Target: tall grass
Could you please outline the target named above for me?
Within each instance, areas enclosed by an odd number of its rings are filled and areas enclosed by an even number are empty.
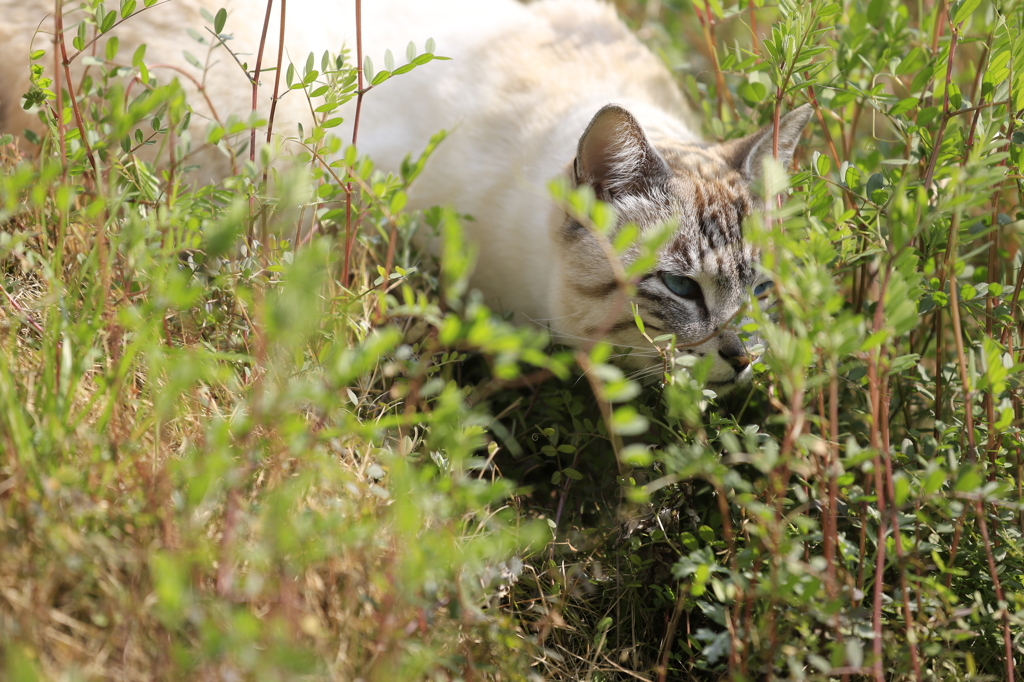
[[[201,132],[178,85],[156,77],[136,52],[126,88],[115,38],[137,12],[162,9],[128,0],[114,10],[87,1],[84,11],[57,10],[55,47],[34,55],[36,85],[28,100],[49,124],[40,152],[28,157],[11,135],[0,139],[0,255],[3,277],[0,328],[0,663],[7,679],[271,679],[1012,680],[1021,672],[1024,602],[1021,426],[1024,47],[1024,5],[1017,0],[906,5],[888,0],[757,3],[622,0],[620,10],[679,74],[709,140],[742,136],[807,101],[817,114],[789,180],[769,166],[764,196],[789,195],[746,228],[775,282],[775,312],[750,326],[766,342],[751,389],[721,401],[701,388],[702,367],[669,367],[656,383],[624,374],[605,345],[583,354],[549,346],[545,333],[509,325],[466,290],[472,258],[451,209],[407,213],[405,195],[433,148],[387,177],[322,125],[289,145],[300,152],[291,172],[266,172],[274,120],[223,121]],[[320,123],[376,87],[402,87],[401,74],[435,59],[431,45],[403,66],[378,72],[356,52],[259,67],[252,87],[332,95]],[[248,162],[215,187],[191,188],[186,132]],[[410,245],[415,230],[437,230],[445,246],[438,264]],[[559,190],[556,199],[600,225],[606,216],[580,195]],[[219,37],[231,31],[231,15],[210,9],[208,27]],[[72,64],[88,55],[94,60],[89,79],[70,80]]]

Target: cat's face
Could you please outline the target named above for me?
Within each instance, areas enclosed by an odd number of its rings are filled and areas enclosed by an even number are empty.
[[[771,132],[764,132],[720,146],[649,139],[639,124],[626,110],[612,106],[600,111],[582,138],[571,172],[576,182],[592,185],[598,197],[616,207],[619,226],[632,222],[644,231],[669,222],[674,232],[660,252],[656,266],[636,283],[634,294],[627,299],[621,281],[623,271],[611,262],[607,245],[586,226],[567,216],[558,239],[562,264],[559,303],[562,332],[578,341],[603,339],[629,351],[626,364],[655,367],[663,360],[635,324],[633,307],[637,308],[649,337],[675,334],[677,353],[713,358],[707,385],[721,394],[750,379],[750,358],[739,333],[742,313],[754,296],[763,306],[772,283],[757,271],[757,252],[743,237],[742,223],[759,202],[749,188],[765,154],[771,155]],[[811,110],[802,108],[785,117],[780,128],[779,158],[787,161]],[[623,265],[635,260],[640,250],[634,246],[622,256]]]

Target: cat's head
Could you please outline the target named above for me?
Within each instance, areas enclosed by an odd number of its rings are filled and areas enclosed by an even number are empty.
[[[560,331],[574,341],[602,339],[631,350],[626,362],[642,367],[662,363],[659,354],[637,329],[631,303],[637,306],[649,337],[675,334],[678,352],[714,358],[707,383],[720,394],[750,379],[750,357],[737,332],[741,321],[735,319],[750,299],[750,291],[763,296],[772,285],[756,268],[758,253],[744,238],[742,222],[763,201],[751,190],[765,159],[773,157],[773,125],[744,138],[717,145],[660,138],[647,132],[630,112],[613,104],[599,110],[582,136],[570,172],[574,184],[592,186],[598,198],[615,207],[619,227],[629,222],[645,231],[670,221],[676,231],[659,253],[655,268],[641,278],[630,301],[624,297],[620,271],[609,259],[609,247],[590,229],[568,215],[559,229],[558,246],[562,263],[557,301]],[[787,165],[812,110],[806,104],[780,119],[778,139],[778,160]],[[639,247],[633,247],[621,258],[626,264],[637,257]]]

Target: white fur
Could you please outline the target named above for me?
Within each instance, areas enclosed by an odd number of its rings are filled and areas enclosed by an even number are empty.
[[[557,326],[567,311],[558,309],[556,249],[551,235],[562,219],[549,200],[546,185],[572,160],[577,141],[598,108],[612,101],[627,107],[648,131],[682,140],[692,137],[680,120],[683,105],[667,71],[619,22],[610,6],[590,0],[551,0],[527,6],[511,0],[363,0],[364,50],[382,70],[384,49],[390,48],[401,65],[410,39],[422,50],[427,37],[436,39],[436,52],[453,60],[429,64],[376,88],[365,97],[358,146],[384,170],[396,170],[406,153],[420,151],[440,128],[452,131],[410,194],[412,209],[447,203],[476,218],[465,227],[481,249],[474,283],[494,306],[515,311],[519,319]],[[174,0],[140,13],[112,32],[121,40],[121,58],[125,63],[139,42],[148,44],[146,59],[154,73],[169,80],[173,72],[156,65],[171,64],[201,77],[182,55],[184,49],[205,60],[204,48],[187,35],[186,28],[202,30],[201,5],[214,12],[222,3],[230,12],[225,32],[234,34],[229,46],[253,66],[266,6],[257,0]],[[35,27],[52,32],[52,3],[45,0],[0,0],[0,123],[6,129],[39,128],[38,121],[21,112],[17,96],[28,88],[28,48]],[[343,44],[355,51],[354,2],[293,0],[288,3],[287,57],[301,66],[310,50],[319,58],[324,50],[339,51]],[[220,49],[206,78],[206,90],[220,118],[249,112],[251,89],[239,67]],[[275,126],[285,136],[311,117],[301,94],[292,92],[279,103]],[[214,150],[199,159],[212,177],[228,172],[226,160]],[[275,7],[264,65],[272,66],[276,59],[277,11]],[[272,75],[262,77],[260,110],[267,115]],[[189,99],[200,118],[212,115],[200,96]],[[51,35],[36,34],[33,47],[52,50]],[[340,128],[343,140],[351,136],[348,128]],[[350,124],[352,107],[343,112]],[[78,21],[73,11],[66,22]]]

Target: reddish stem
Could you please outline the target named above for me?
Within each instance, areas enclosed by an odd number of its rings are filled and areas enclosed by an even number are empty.
[[[952,28],[945,80],[943,103],[943,114],[938,131],[934,140],[932,152],[924,178],[924,186],[926,190],[931,187],[934,175],[937,159],[945,131],[951,117],[950,110],[949,94],[953,68],[953,63],[959,34],[960,26]]]
[[[267,7],[251,83],[252,87],[251,110],[255,115],[258,109],[258,101],[259,79],[262,68],[262,63],[273,5],[273,0],[267,0]],[[251,138],[249,151],[250,161],[255,162],[256,144],[256,129],[253,127],[250,134]]]
[[[92,167],[97,185],[100,181],[99,167],[89,143],[88,138],[80,108],[75,93],[70,70],[71,60],[68,59],[63,33],[63,13],[59,0],[57,0],[57,11],[55,16],[57,40],[60,48],[61,59],[67,87],[77,127],[80,134],[80,139]],[[60,126],[63,126],[63,107],[57,112],[60,120]]]
[[[285,46],[285,39],[287,4],[287,0],[281,0],[278,53],[276,62],[275,77],[267,128],[266,143],[271,144],[277,104],[279,99],[280,84]],[[262,238],[265,244],[267,241],[267,215],[264,211],[262,219]],[[267,185],[269,168],[264,168],[262,184],[265,190]],[[293,248],[297,246],[298,238]]]
[[[357,49],[357,83],[356,111],[353,124],[352,146],[356,146],[357,141],[362,101],[365,91],[363,64],[362,25],[361,18],[361,0],[355,0],[356,41]],[[344,287],[348,288],[351,259],[354,242],[352,199],[353,186],[350,180],[346,185],[346,216],[344,257],[342,273],[342,283]]]
[[[262,68],[262,62],[273,5],[273,0],[267,0],[267,7],[259,44],[257,56],[251,81],[252,90],[251,101],[251,111],[254,115],[258,109],[258,101],[259,79]],[[252,248],[254,240],[254,216],[256,212],[256,195],[251,192],[249,197],[250,217],[247,238],[247,246]],[[251,162],[255,163],[256,143],[256,128],[254,126],[250,132],[249,158]]]
[[[1009,614],[994,558],[985,515],[981,500],[975,500],[975,511],[978,518],[989,569],[1002,617],[1003,634],[1007,682],[1015,682],[1015,668],[1011,635],[1009,625]]]
[[[874,632],[873,649],[873,671],[876,682],[884,682],[882,626],[882,598],[885,561],[886,511],[886,491],[883,478],[883,470],[880,456],[876,454],[873,464],[874,483],[879,519],[876,542],[877,552],[875,566],[873,601],[873,628]],[[887,414],[883,414],[882,396],[883,390],[878,370],[884,351],[879,351],[868,358],[869,399],[871,408],[871,418],[870,445],[878,454],[884,445],[879,442],[880,429],[879,425],[882,419],[887,419]],[[883,328],[884,298],[892,271],[892,262],[888,261],[875,312],[873,327],[876,332]]]

